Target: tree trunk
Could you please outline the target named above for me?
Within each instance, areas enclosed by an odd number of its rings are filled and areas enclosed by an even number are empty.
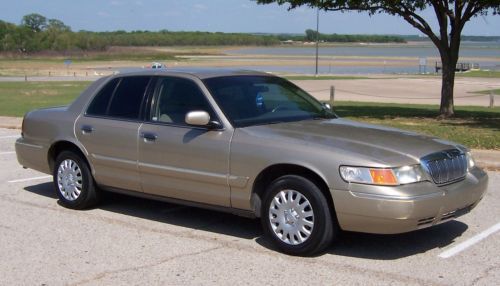
[[[440,113],[440,117],[452,117],[454,114],[454,101],[453,97],[454,93],[454,85],[455,75],[456,61],[447,61],[449,62],[442,61],[442,83],[441,96]]]

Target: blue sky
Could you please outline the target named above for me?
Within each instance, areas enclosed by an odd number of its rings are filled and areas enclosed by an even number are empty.
[[[23,15],[35,12],[50,18],[60,19],[74,30],[108,31],[113,30],[158,30],[165,29],[175,31],[209,31],[232,32],[302,33],[309,28],[315,28],[316,22],[315,11],[309,8],[303,7],[288,12],[285,6],[269,5],[258,5],[250,0],[89,0],[79,1],[57,0],[0,0],[0,19],[10,22],[19,23]],[[320,15],[320,32],[325,33],[374,34],[421,34],[401,19],[386,15],[378,15],[370,17],[364,13],[337,13],[327,12]],[[490,16],[484,17],[477,17],[467,24],[464,30],[464,35],[500,35],[500,16]],[[429,19],[433,19],[433,12],[429,10],[423,13]],[[436,21],[430,21],[434,26]]]

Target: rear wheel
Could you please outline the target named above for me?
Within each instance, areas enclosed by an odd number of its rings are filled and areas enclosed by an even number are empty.
[[[265,195],[261,212],[261,220],[265,234],[280,250],[288,254],[295,255],[313,255],[326,249],[331,243],[334,237],[336,230],[328,204],[326,199],[319,188],[312,182],[305,178],[293,175],[287,175],[279,178],[272,182],[268,188]]]
[[[83,209],[91,207],[97,204],[100,196],[99,191],[96,187],[89,168],[87,164],[80,155],[70,151],[63,151],[58,155],[54,166],[53,175],[53,181],[57,191],[57,194],[62,205],[68,208],[75,209]]]

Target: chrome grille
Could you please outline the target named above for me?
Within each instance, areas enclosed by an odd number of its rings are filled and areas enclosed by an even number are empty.
[[[422,162],[425,168],[435,183],[439,185],[444,184],[450,183],[464,178],[466,174],[467,170],[467,159],[465,154],[459,150],[455,149],[452,149],[431,154],[422,158]]]

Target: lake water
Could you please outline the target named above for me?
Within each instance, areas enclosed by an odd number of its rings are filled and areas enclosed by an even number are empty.
[[[374,45],[336,46],[320,47],[319,52],[323,65],[318,68],[320,73],[360,74],[381,73],[417,73],[424,70],[419,70],[418,62],[419,58],[440,57],[437,49],[429,42],[425,42],[414,45],[403,46],[399,45]],[[500,70],[500,42],[463,42],[461,46],[460,57],[474,58],[474,63],[479,63],[481,69]],[[415,65],[401,66],[385,66],[382,64],[379,66],[342,66],[336,67],[334,63],[334,57],[378,57],[387,58],[396,57],[415,58]],[[292,56],[304,56],[308,57],[315,56],[315,45],[305,47],[268,47],[248,48],[226,51],[227,54],[234,55],[269,55]],[[264,71],[277,72],[314,73],[315,69],[313,62],[311,67],[297,66],[261,66],[257,67],[253,66],[250,68]],[[434,62],[427,61],[427,72],[432,72],[433,68]],[[325,66],[325,57],[327,61],[330,56],[332,61]]]

